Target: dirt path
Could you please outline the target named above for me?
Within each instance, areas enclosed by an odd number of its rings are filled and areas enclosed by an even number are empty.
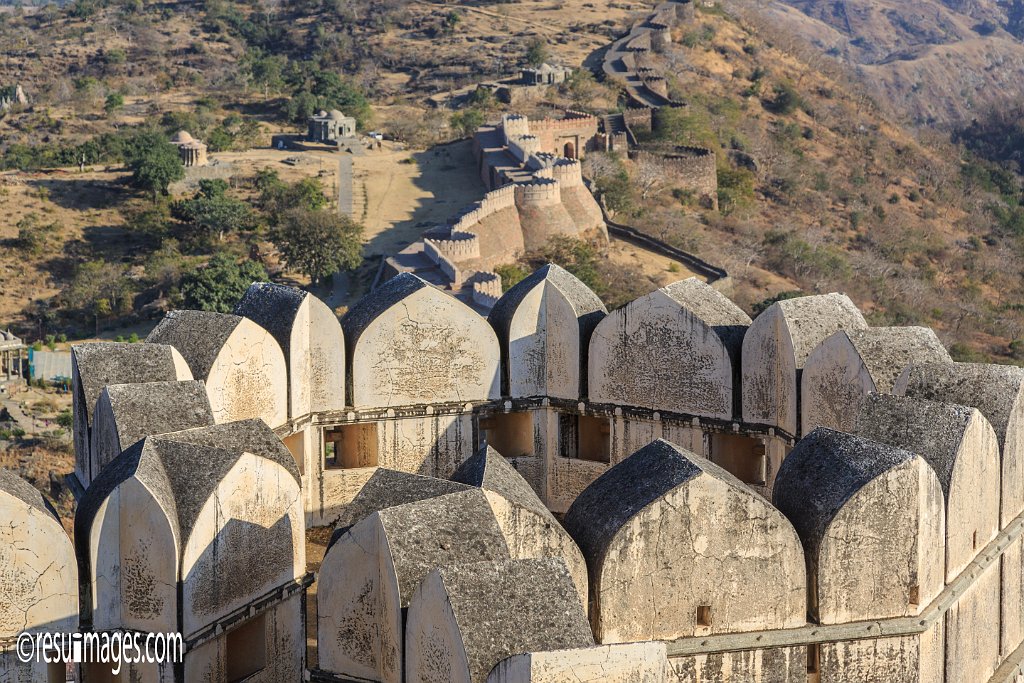
[[[444,223],[461,209],[482,198],[486,190],[478,176],[469,140],[426,150],[407,150],[399,146],[386,143],[381,151],[374,150],[353,159],[355,180],[364,184],[366,193],[365,252],[366,257],[391,255],[418,239],[426,227]]]

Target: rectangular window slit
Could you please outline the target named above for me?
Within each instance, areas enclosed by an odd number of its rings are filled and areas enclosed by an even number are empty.
[[[820,663],[820,645],[816,643],[807,645],[807,670],[808,674],[815,674],[819,673]]]

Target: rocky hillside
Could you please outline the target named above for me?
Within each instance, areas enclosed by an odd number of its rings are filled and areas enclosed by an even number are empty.
[[[736,284],[735,298],[754,311],[765,294],[778,294],[780,285],[766,275],[787,277],[791,288],[811,293],[845,290],[877,325],[927,325],[935,328],[960,359],[985,357],[1010,363],[1024,360],[1021,264],[1024,253],[1024,215],[1020,208],[1019,179],[950,142],[950,135],[907,127],[878,104],[852,71],[828,59],[802,40],[765,27],[759,15],[701,7],[693,24],[677,28],[672,45],[654,58],[655,69],[668,75],[670,95],[688,106],[664,114],[652,142],[708,146],[719,157],[719,213],[704,211],[669,186],[652,183],[642,167],[624,161],[633,192],[624,191],[616,182],[616,170],[604,172],[603,184],[613,202],[632,215],[624,219],[728,268]]]
[[[748,8],[782,34],[803,36],[817,50],[854,68],[878,100],[917,123],[957,124],[971,120],[978,111],[1020,99],[1024,92],[1024,81],[1019,77],[1024,70],[1024,3],[1016,0],[773,0]]]

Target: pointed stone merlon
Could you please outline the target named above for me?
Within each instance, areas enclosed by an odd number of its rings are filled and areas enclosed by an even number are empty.
[[[795,526],[806,554],[811,600],[808,611],[821,625],[916,615],[936,597],[944,585],[944,504],[940,482],[926,460],[917,455],[863,438],[819,427],[801,440],[785,460],[776,480],[773,503]]]
[[[471,485],[379,467],[375,469],[371,475],[352,500],[339,513],[329,545],[331,546],[354,525],[376,512],[406,504],[450,494],[471,490]]]
[[[285,358],[278,343],[268,331],[251,320],[235,315],[198,311],[170,311],[147,338],[145,342],[171,345],[179,351],[188,364],[194,378],[204,380],[216,422],[223,423],[259,417],[273,429],[287,422],[288,380]]]
[[[692,278],[652,292],[609,314],[595,329],[589,350],[589,399],[594,402],[643,407],[651,409],[730,420],[734,414],[734,364],[739,363],[742,340],[750,319],[744,312],[709,285]]]
[[[1024,368],[1000,365],[956,363],[950,364],[929,363],[911,365],[896,382],[893,393],[911,397],[958,404],[977,408],[994,428],[1001,451],[1001,501],[1000,524],[1004,526],[1024,511]]]
[[[410,602],[406,627],[406,679],[428,683],[486,683],[492,670],[508,657],[525,652],[540,652],[593,647],[594,640],[567,569],[561,560],[547,559],[465,564],[443,567],[429,573],[418,587]]]
[[[404,645],[403,612],[422,578],[436,567],[487,560],[506,560],[510,558],[507,544],[484,495],[480,490],[468,490],[383,509],[358,522],[334,541],[327,551],[320,569],[317,595],[318,649],[321,669],[336,675],[395,683],[410,679],[403,672]]]
[[[496,335],[484,319],[461,302],[408,273],[403,273],[388,281],[353,307],[342,320],[348,351],[348,395],[354,408],[378,408],[449,402],[470,402],[492,400],[500,397],[499,347]]]
[[[832,294],[802,297],[777,302],[761,313],[753,322],[744,338],[742,348],[742,417],[745,422],[765,424],[780,428],[795,436],[799,436],[800,403],[799,399],[800,375],[812,351],[827,338],[839,330],[863,330],[869,327],[860,312],[845,294]]]
[[[910,363],[953,363],[951,357],[931,329],[923,327],[883,327],[864,330],[842,330],[830,336],[814,349],[808,358],[801,377],[801,424],[804,432],[808,433],[818,426],[849,432],[853,432],[860,403],[870,393],[892,393],[895,382]]]
[[[311,413],[341,410],[345,407],[345,350],[344,337],[339,320],[325,303],[316,297],[300,289],[267,283],[253,283],[233,310],[234,314],[248,318],[267,330],[277,341],[284,353],[288,374],[288,418],[295,419]]]
[[[977,408],[993,426],[1001,451],[1000,526],[1004,527],[1024,511],[1024,369],[1010,366],[965,363],[941,364],[912,364],[897,381],[894,393],[910,397],[961,404]],[[987,576],[969,591],[973,601],[957,611],[959,630],[970,635],[950,658],[955,662],[948,669],[961,680],[986,680],[994,652],[1013,652],[1024,640],[1024,542],[1018,537],[1003,552],[994,589]],[[982,637],[987,631],[986,622],[995,609],[993,601],[1001,603],[1001,628],[995,646]]]
[[[641,642],[624,644],[602,645],[587,648],[518,654],[501,661],[489,674],[486,683],[562,683],[566,681],[600,681],[604,683],[657,683],[674,680],[676,676],[666,654],[665,644],[661,642]]]
[[[946,582],[954,580],[995,536],[999,528],[999,449],[994,429],[976,408],[917,399],[875,394],[865,399],[857,421],[857,434],[877,442],[916,453],[927,461],[938,477],[945,499],[946,530],[945,534]]]
[[[806,594],[804,558],[797,534],[782,514],[725,470],[666,441],[660,439],[643,448],[606,472],[581,493],[566,515],[564,525],[577,542],[587,560],[591,584],[591,619],[597,641],[604,644],[648,640],[667,640],[698,635],[796,627],[805,623]],[[748,539],[737,545],[736,538]]]
[[[87,486],[98,473],[92,470],[90,451],[93,420],[96,404],[104,387],[114,384],[133,384],[137,383],[193,380],[193,375],[186,361],[172,345],[97,342],[72,346],[72,385],[74,424],[73,432],[76,461],[76,474],[83,486]]]
[[[97,400],[91,436],[91,457],[90,470],[97,474],[123,451],[141,439],[149,436],[214,425],[214,418],[203,381],[190,380],[177,382],[151,382],[136,384],[112,384],[105,387]]]
[[[33,486],[8,470],[0,469],[0,554],[0,642],[14,642],[22,632],[71,633],[78,628],[78,576],[74,547],[54,510]],[[31,669],[35,676],[27,680],[47,680],[44,664]],[[0,662],[8,655],[0,653]]]
[[[254,598],[301,578],[305,572],[305,532],[299,473],[289,451],[261,420],[249,420],[148,437],[134,445],[107,466],[86,493],[75,518],[75,537],[82,577],[83,622],[97,630],[128,629],[151,632],[178,631],[188,638],[247,605]],[[299,615],[292,631],[301,632]]]
[[[540,499],[530,485],[502,455],[489,446],[485,446],[458,469],[452,477],[453,481],[482,489],[509,547],[511,557],[521,559],[559,557],[566,563],[584,608],[588,606],[588,577],[585,559],[575,542]]]
[[[577,400],[583,396],[585,389],[588,345],[594,329],[607,312],[599,297],[577,278],[557,265],[548,264],[512,287],[502,296],[491,311],[488,320],[496,332],[501,346],[502,368],[502,394],[513,398],[542,396]]]

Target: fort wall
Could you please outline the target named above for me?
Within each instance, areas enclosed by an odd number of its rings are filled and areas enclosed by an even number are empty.
[[[535,177],[532,181],[524,183],[517,183],[514,187],[516,204],[519,208],[552,206],[559,204],[561,200],[560,187],[559,183],[553,179]]]
[[[442,247],[429,238],[423,239],[425,255],[447,276],[454,286],[459,286],[462,281],[461,274],[453,259],[448,256],[444,251]]]
[[[629,155],[635,160],[653,163],[663,170],[673,184],[696,193],[706,205],[714,208],[718,207],[717,192],[717,165],[715,153],[707,148],[691,147],[676,147],[673,151],[663,152],[636,150]]]

